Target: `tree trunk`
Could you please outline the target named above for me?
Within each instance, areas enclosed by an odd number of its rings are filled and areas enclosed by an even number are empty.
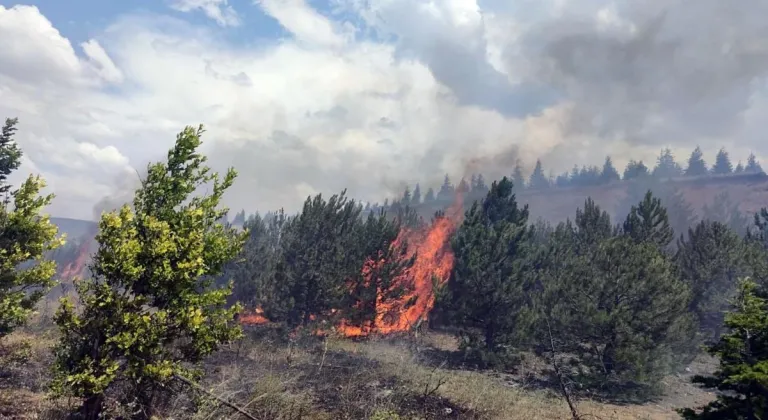
[[[610,375],[614,370],[615,354],[615,347],[613,342],[609,342],[605,347],[603,351],[602,358],[601,363],[602,361],[603,368],[606,375]]]
[[[83,403],[77,414],[78,414],[78,417],[84,420],[97,420],[102,412],[103,408],[104,398],[103,394],[97,394],[87,398]]]
[[[485,330],[485,342],[487,350],[492,351],[495,349],[495,325],[491,324],[487,324]]]

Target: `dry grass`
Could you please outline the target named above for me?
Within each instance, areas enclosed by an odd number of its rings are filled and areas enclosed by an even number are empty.
[[[62,419],[71,407],[66,401],[56,401],[48,398],[46,391],[46,385],[50,377],[50,368],[52,360],[51,348],[55,342],[55,336],[48,330],[32,331],[18,331],[4,338],[0,344],[0,353],[7,355],[15,352],[9,363],[0,363],[0,411],[0,419]]]
[[[437,392],[440,396],[472,410],[483,418],[505,420],[570,419],[570,411],[560,396],[550,391],[528,386],[524,379],[542,370],[541,361],[529,356],[519,371],[514,375],[491,374],[487,372],[428,367],[424,363],[420,354],[401,345],[383,341],[358,343],[342,340],[333,340],[333,346],[353,354],[358,354],[366,358],[378,361],[385,366],[384,370],[393,373],[416,392],[426,386],[442,383]],[[690,384],[687,377],[669,377],[667,381],[667,390],[675,389],[678,394],[674,400],[662,398],[659,402],[639,405],[621,405],[582,400],[578,402],[578,410],[583,417],[607,420],[640,419],[656,420],[669,419],[680,419],[673,408],[701,405],[710,400],[712,395]],[[438,346],[444,349],[455,349],[455,343],[451,337],[441,334],[431,334],[422,340],[422,346]],[[711,368],[711,363],[697,361],[697,373]]]
[[[557,394],[526,381],[543,368],[540,361],[530,356],[515,374],[500,374],[460,369],[436,358],[437,351],[455,351],[455,340],[446,334],[432,333],[417,338],[383,339],[357,342],[339,338],[301,339],[288,343],[273,339],[262,331],[219,351],[205,365],[206,376],[201,385],[210,392],[240,406],[259,419],[292,420],[369,419],[487,419],[512,420],[567,419],[570,415],[568,408]],[[31,346],[28,362],[13,368],[15,373],[5,375],[0,394],[0,418],[62,418],[68,407],[66,402],[48,400],[44,391],[51,359],[50,350],[54,338],[49,332],[16,332],[5,340],[6,345],[29,342]],[[578,410],[584,417],[606,420],[639,419],[677,419],[673,407],[700,405],[712,396],[688,384],[687,377],[670,377],[668,385],[671,396],[654,404],[634,405],[607,404],[586,400],[578,401]],[[242,418],[233,410],[204,395],[179,385],[177,394],[159,414],[161,418],[196,420]],[[693,373],[703,372],[711,367],[707,361],[692,365]]]

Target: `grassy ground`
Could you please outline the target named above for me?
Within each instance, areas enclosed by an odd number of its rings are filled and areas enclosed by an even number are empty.
[[[454,340],[445,334],[431,333],[419,338],[395,338],[361,341],[330,338],[323,341],[312,338],[298,339],[289,343],[276,339],[273,331],[248,331],[248,338],[216,353],[205,365],[206,375],[201,385],[210,392],[240,406],[258,419],[318,419],[524,419],[570,419],[568,407],[554,390],[546,389],[537,379],[546,367],[542,361],[530,356],[516,372],[509,375],[459,369],[435,355],[446,354],[455,348]],[[3,341],[5,348],[26,342],[31,343],[28,360],[6,369],[0,380],[0,419],[60,418],[72,401],[52,401],[46,397],[45,388],[51,361],[50,348],[55,340],[52,334],[44,331],[17,332]],[[580,399],[576,406],[584,419],[676,419],[674,408],[699,405],[709,400],[712,395],[688,383],[688,376],[712,369],[712,361],[703,359],[693,363],[686,374],[667,378],[663,395],[658,400],[641,404],[604,403]],[[209,398],[195,398],[196,392],[187,390],[178,394],[161,413],[163,418],[186,419],[201,419],[243,418],[233,410]]]

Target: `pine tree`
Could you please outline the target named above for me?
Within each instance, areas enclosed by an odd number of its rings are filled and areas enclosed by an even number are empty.
[[[529,181],[529,185],[531,189],[545,189],[549,187],[549,182],[543,170],[542,165],[540,160],[537,160],[534,170],[530,177]]]
[[[413,205],[417,205],[421,204],[422,197],[421,196],[421,192],[420,185],[417,183],[413,191],[411,202]]]
[[[455,188],[451,182],[449,177],[446,173],[444,180],[444,182],[441,187],[437,195],[437,200],[442,201],[453,201],[455,194]]]
[[[348,288],[346,282],[359,274],[364,261],[358,253],[357,244],[361,210],[358,204],[346,197],[346,190],[325,200],[320,193],[314,197],[308,197],[300,213],[291,219],[284,229],[283,239],[284,283],[279,294],[274,297],[278,301],[273,316],[275,321],[284,321],[291,327],[308,325],[314,319],[321,321],[331,318],[331,310],[340,308]],[[285,309],[278,313],[277,308]]]
[[[680,240],[675,258],[683,279],[690,286],[692,293],[690,309],[698,318],[700,331],[704,334],[705,339],[718,339],[723,320],[722,313],[727,307],[729,298],[733,296],[736,286],[736,279],[743,274],[743,245],[741,239],[726,226],[718,222],[704,220],[688,231],[688,238]]]
[[[705,219],[720,222],[727,226],[740,236],[746,235],[747,230],[750,222],[748,218],[739,210],[738,203],[731,199],[728,192],[724,190],[715,196],[711,205],[705,204],[702,210],[704,220]]]
[[[665,249],[674,238],[674,232],[669,223],[666,209],[661,204],[660,199],[653,197],[652,192],[648,190],[643,200],[636,206],[632,207],[623,225],[623,232],[638,242],[648,242],[656,245],[661,249]]]
[[[9,194],[7,198],[0,203],[0,253],[2,257],[0,268],[0,340],[23,324],[34,310],[36,304],[47,292],[54,283],[53,277],[56,272],[56,261],[45,257],[64,243],[63,238],[56,239],[57,227],[50,222],[49,216],[41,214],[44,207],[48,206],[53,199],[54,195],[40,196],[40,192],[45,186],[45,182],[38,176],[29,176],[18,190],[11,192],[11,185],[7,183],[7,177],[20,166],[21,151],[13,140],[16,119],[7,119],[0,136],[0,193]]]
[[[522,170],[521,164],[519,160],[517,160],[511,179],[513,183],[515,190],[519,192],[526,188],[526,180]]]
[[[106,396],[110,393],[120,403],[137,405],[142,418],[152,418],[154,408],[169,396],[168,383],[178,376],[197,378],[201,372],[193,367],[221,344],[240,337],[241,331],[233,319],[241,307],[223,308],[230,289],[210,289],[211,284],[226,262],[236,257],[246,236],[215,222],[228,210],[217,208],[223,194],[233,183],[237,173],[231,168],[222,180],[204,165],[206,158],[197,152],[203,128],[188,127],[178,135],[175,146],[169,151],[167,163],[149,165],[147,177],[136,192],[132,208],[128,206],[102,216],[97,237],[99,244],[91,269],[96,277],[76,285],[83,310],[76,311],[74,305],[65,299],[55,317],[61,336],[55,350],[56,358],[53,388],[57,393],[83,398],[82,414],[87,418],[94,418],[103,413]],[[192,196],[205,185],[212,185],[210,196]]]
[[[685,176],[697,176],[706,175],[708,172],[705,162],[703,158],[703,153],[698,145],[691,154],[688,161],[688,166],[685,171]]]
[[[14,135],[17,130],[16,126],[18,122],[17,118],[5,119],[5,123],[0,132],[0,194],[7,194],[10,190],[11,186],[7,184],[7,177],[20,166],[22,152],[14,140]]]
[[[645,177],[645,176],[649,175],[649,171],[642,161],[636,162],[638,161],[631,160],[626,167],[623,175],[623,179],[626,180]]]
[[[360,224],[355,248],[349,252],[360,253],[361,269],[351,280],[348,285],[348,292],[343,306],[342,314],[348,325],[356,326],[366,333],[387,325],[390,313],[398,313],[404,310],[410,302],[402,302],[402,296],[413,289],[413,284],[402,281],[406,272],[414,263],[415,255],[407,259],[407,243],[396,243],[401,227],[400,219],[390,220],[383,211],[376,215],[370,213],[365,222]],[[389,313],[383,312],[383,308],[387,308]]]
[[[614,227],[612,226],[610,216],[596,204],[592,198],[588,196],[583,208],[577,209],[575,219],[576,238],[578,243],[584,246],[592,246],[598,244],[614,235]]]
[[[611,156],[607,156],[604,163],[602,171],[601,176],[602,183],[609,183],[620,180],[620,176],[618,172],[614,166],[610,157]]]
[[[754,219],[753,221],[755,229],[750,230],[750,238],[756,240],[763,246],[768,250],[768,208],[763,207],[754,215]]]
[[[734,169],[734,173],[737,174],[741,174],[745,172],[745,169],[740,160],[737,165]]]
[[[244,225],[246,221],[246,216],[245,211],[244,209],[239,212],[236,215],[232,223],[235,225],[242,226]]]
[[[667,210],[670,225],[675,232],[687,232],[689,228],[697,222],[698,217],[690,204],[685,198],[680,190],[675,186],[670,184],[662,185],[655,189],[656,193],[661,199],[663,204]]]
[[[421,229],[425,227],[425,222],[421,216],[418,213],[414,207],[408,206],[403,207],[405,208],[401,208],[395,216],[395,220],[399,223],[400,227],[413,230]]]
[[[670,148],[667,148],[662,150],[657,160],[657,165],[653,171],[653,176],[659,178],[668,178],[677,177],[681,175],[683,171],[679,164],[675,160]]]
[[[528,206],[518,207],[512,188],[512,183],[505,177],[499,182],[494,182],[482,204],[475,202],[467,214],[452,243],[455,256],[454,270],[442,299],[445,311],[457,327],[461,327],[462,347],[465,351],[474,351],[487,363],[492,364],[503,361],[506,346],[517,343],[515,334],[521,332],[525,323],[526,290],[529,286],[525,268],[525,258],[531,237],[531,232],[526,226],[528,215]]]
[[[722,147],[717,154],[715,163],[712,168],[712,173],[717,174],[729,174],[733,172],[733,167],[728,154]]]
[[[574,165],[570,173],[570,181],[571,185],[578,186],[582,185],[579,168],[578,169],[578,165]]]
[[[436,199],[434,190],[431,186],[430,188],[428,188],[427,192],[424,198],[424,202],[426,203],[430,203],[435,201],[435,199]]]
[[[744,257],[751,277],[758,285],[761,296],[768,296],[768,209],[763,208],[755,214],[753,221],[754,225],[749,229],[744,240],[745,250]]]
[[[234,284],[233,291],[229,298],[227,303],[241,302],[250,308],[256,299],[256,291],[259,286],[256,281],[257,275],[251,270],[257,270],[261,273],[265,271],[264,266],[257,266],[258,263],[267,263],[261,254],[259,259],[253,258],[254,254],[262,252],[261,246],[266,236],[266,224],[260,215],[257,214],[244,223],[243,228],[247,229],[248,235],[241,251],[235,259],[228,262],[222,267],[222,271],[215,282],[216,286],[226,285],[230,280]]]
[[[473,189],[473,193],[475,193],[481,196],[483,196],[487,194],[489,190],[484,177],[482,174],[478,174],[475,181],[475,185]]]
[[[588,167],[587,166],[583,166],[579,173],[579,177],[581,185],[589,186],[593,186],[598,185],[602,183],[602,177],[600,168],[593,165]]]
[[[227,263],[222,273],[218,278],[217,285],[222,285],[232,280],[234,287],[229,303],[240,301],[250,309],[261,307],[268,319],[272,319],[276,313],[282,312],[285,302],[278,302],[275,296],[280,294],[276,291],[286,285],[282,281],[279,285],[276,280],[277,272],[285,266],[280,266],[283,257],[282,251],[284,228],[290,221],[282,209],[274,213],[270,212],[262,218],[257,214],[249,218],[242,227],[248,231],[248,236],[241,252],[236,259]]]
[[[639,178],[636,182],[628,183],[626,198],[619,202],[614,213],[622,216],[628,214],[632,206],[641,201],[650,189],[657,198],[661,199],[661,204],[666,209],[670,227],[672,228],[674,232],[687,233],[689,228],[695,224],[697,219],[696,214],[690,204],[686,201],[681,192],[673,183],[669,183],[663,182],[655,177],[648,177],[641,180]]]
[[[631,235],[615,235],[608,215],[588,199],[583,210],[578,211],[575,224],[568,221],[560,224],[555,231],[544,256],[537,261],[540,290],[536,304],[547,326],[561,340],[563,353],[572,355],[572,365],[588,368],[581,372],[582,381],[593,380],[596,387],[614,379],[652,384],[656,382],[674,366],[687,342],[691,324],[687,311],[689,295],[686,285],[676,277],[674,267],[655,244],[647,241],[639,242],[632,239]]]
[[[471,191],[470,190],[470,186],[463,177],[459,183],[456,189],[456,192],[460,194],[466,194]]]
[[[765,367],[768,363],[768,302],[756,293],[757,285],[747,278],[740,283],[737,297],[734,303],[736,310],[725,317],[725,326],[729,331],[720,338],[719,342],[708,349],[710,354],[720,359],[719,369],[711,376],[695,376],[692,381],[719,390],[716,400],[697,410],[689,409],[678,410],[685,420],[754,420],[763,418],[768,411],[768,374]]]
[[[555,179],[555,185],[558,187],[566,187],[570,185],[571,183],[570,176],[568,172],[565,172],[561,174]]]
[[[750,173],[759,173],[763,172],[763,171],[760,164],[757,160],[756,155],[755,157],[754,153],[750,153],[745,170],[745,172]]]

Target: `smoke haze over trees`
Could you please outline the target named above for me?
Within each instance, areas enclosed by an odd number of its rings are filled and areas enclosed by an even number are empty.
[[[29,164],[21,169],[39,172],[56,185],[59,198],[52,206],[53,215],[90,219],[94,203],[112,194],[146,162],[161,158],[175,127],[202,120],[215,132],[206,148],[216,169],[232,164],[242,169],[241,181],[224,201],[236,209],[300,209],[305,196],[348,189],[350,196],[371,202],[400,193],[405,184],[437,188],[447,172],[455,183],[480,171],[490,180],[510,175],[519,159],[528,178],[537,159],[556,174],[571,171],[573,164],[602,167],[607,154],[620,173],[631,158],[653,168],[659,150],[668,146],[683,165],[690,150],[699,145],[711,167],[721,146],[729,150],[734,167],[752,151],[763,161],[768,154],[763,137],[767,98],[759,86],[768,72],[768,52],[760,46],[767,32],[760,18],[768,7],[765,1],[699,2],[693,11],[684,2],[653,4],[621,0],[573,4],[550,0],[509,4],[497,1],[439,4],[434,11],[414,0],[368,1],[342,0],[331,11],[326,5],[303,2],[294,8],[273,0],[255,4],[180,8],[158,3],[142,14],[126,2],[84,34],[78,17],[64,18],[50,5],[0,8],[0,37],[22,47],[3,53],[0,74],[9,99],[0,106],[0,114],[18,115],[24,126],[18,138]],[[311,17],[312,26],[295,25],[295,15]],[[46,98],[34,93],[44,83],[51,83]]]

